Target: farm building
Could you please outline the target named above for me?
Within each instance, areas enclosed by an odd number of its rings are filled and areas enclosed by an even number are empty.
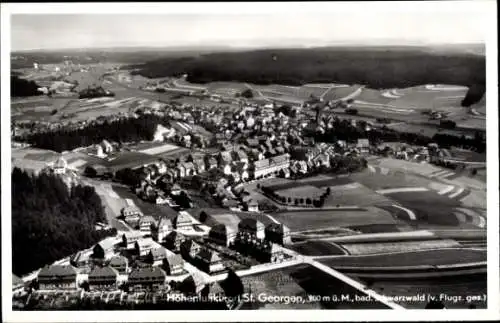
[[[223,224],[219,224],[212,227],[209,232],[208,239],[218,244],[224,245],[225,246],[229,246],[235,240],[236,236],[236,232],[229,227],[229,226]]]
[[[109,266],[103,267],[99,267],[95,266],[90,272],[88,276],[88,282],[90,290],[115,289],[117,285],[118,271],[114,268]]]
[[[242,220],[241,220],[238,225],[238,232],[241,233],[246,233],[253,237],[260,239],[264,239],[265,237],[265,228],[262,222],[252,218],[246,218]]]
[[[275,243],[282,245],[291,243],[291,240],[290,229],[286,226],[280,223],[270,223],[265,229],[265,236],[266,240]]]
[[[77,287],[76,282],[77,272],[75,268],[71,266],[53,265],[49,266],[46,266],[39,271],[38,276],[39,290],[67,289],[76,289]]]
[[[136,268],[129,274],[128,281],[131,290],[136,290],[147,289],[151,290],[157,289],[164,285],[166,277],[166,273],[161,268],[157,267],[147,267],[143,268]]]

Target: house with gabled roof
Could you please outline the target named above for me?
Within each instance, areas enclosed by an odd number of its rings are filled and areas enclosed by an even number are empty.
[[[72,266],[56,265],[50,265],[42,268],[38,274],[37,278],[39,285],[40,290],[70,289],[76,289],[77,287],[76,281],[77,273],[76,269]]]
[[[143,216],[139,221],[139,225],[140,231],[143,235],[151,235],[151,226],[156,224],[156,220],[152,216],[148,215],[147,216]]]
[[[159,243],[163,243],[168,233],[172,231],[173,229],[173,225],[171,219],[170,219],[166,217],[161,217],[157,225],[152,225],[151,230],[152,239]]]
[[[184,271],[184,261],[182,257],[176,254],[172,253],[168,253],[166,259],[165,257],[162,261],[162,267],[168,275],[172,276],[175,275],[179,275],[183,273]]]
[[[158,267],[141,267],[131,270],[133,271],[129,274],[128,281],[129,288],[133,291],[146,289],[147,290],[155,290],[159,288],[165,284],[166,275],[165,271]]]
[[[162,246],[158,246],[151,249],[146,257],[146,261],[154,266],[161,265],[163,261],[163,259],[167,257],[167,249]]]
[[[265,237],[265,227],[262,222],[259,221],[253,218],[245,218],[240,221],[238,225],[238,232],[241,233],[246,233],[253,237],[260,239],[264,239]]]
[[[92,269],[88,275],[88,279],[89,289],[92,290],[115,289],[117,286],[117,279],[119,274],[117,270],[111,266],[101,267],[96,266]]]
[[[193,223],[192,224],[192,219],[190,215],[185,211],[180,211],[176,217],[175,216],[173,224],[175,229],[185,229],[191,227]]]
[[[127,273],[128,269],[128,259],[125,257],[120,255],[116,255],[110,259],[107,265],[110,267],[114,268],[119,274],[123,274]]]
[[[186,238],[183,234],[179,233],[176,231],[170,231],[165,238],[165,245],[168,249],[173,251],[175,252],[179,252],[182,242],[186,240]]]
[[[208,239],[213,242],[226,246],[229,246],[235,240],[236,236],[236,231],[224,224],[217,224],[219,225],[212,226],[209,232]]]
[[[146,257],[149,252],[152,249],[157,246],[157,243],[150,238],[144,238],[135,242],[135,253],[141,257]]]
[[[133,249],[135,247],[135,243],[139,240],[142,239],[143,235],[141,232],[135,231],[128,231],[130,232],[125,232],[122,236],[122,244],[125,248],[129,249]]]
[[[221,271],[225,269],[224,265],[218,253],[207,248],[202,248],[196,256],[196,259],[200,265],[201,269],[208,273],[212,273]]]
[[[93,251],[92,258],[96,259],[100,259],[102,260],[111,258],[114,254],[114,250],[116,245],[118,242],[115,237],[109,237],[99,242],[93,247]]]
[[[181,244],[180,249],[181,255],[186,259],[194,259],[195,257],[199,252],[202,248],[202,246],[195,241],[191,239],[187,239]]]
[[[144,214],[135,206],[134,207],[133,205],[122,208],[121,213],[127,223],[133,223],[139,221],[140,217]]]
[[[281,223],[271,223],[265,227],[265,239],[270,242],[276,243],[282,245],[291,243],[291,233],[289,228],[283,224]]]

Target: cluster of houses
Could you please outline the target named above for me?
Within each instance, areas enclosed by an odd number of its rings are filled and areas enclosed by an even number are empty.
[[[192,225],[191,220],[182,213],[174,219],[163,217],[158,221],[152,220],[147,229],[145,223],[140,231],[130,231],[102,240],[90,249],[80,251],[71,257],[68,264],[55,264],[42,268],[37,275],[38,289],[43,290],[71,290],[82,288],[90,290],[110,291],[125,286],[131,291],[162,289],[169,280],[177,277],[190,275],[185,268],[186,261],[208,274],[223,272],[226,268],[223,258],[215,249],[209,247],[208,241],[224,248],[230,248],[264,262],[278,262],[283,260],[284,255],[276,245],[290,243],[290,230],[282,224],[273,223],[265,227],[258,219],[246,218],[240,221],[237,231],[224,224],[219,224],[212,227],[204,239],[193,239],[177,230]]]

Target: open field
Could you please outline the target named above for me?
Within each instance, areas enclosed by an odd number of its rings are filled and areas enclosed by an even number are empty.
[[[11,151],[11,158],[16,159],[28,159],[48,162],[55,160],[61,155],[59,153],[49,150],[34,148],[29,147],[27,148],[13,148]]]
[[[61,111],[75,99],[71,98],[64,98],[56,97],[50,98],[45,96],[41,96],[28,99],[13,101],[11,103],[11,119],[14,121],[30,120],[37,121],[46,121],[57,120],[56,116],[51,114],[53,110]]]
[[[336,87],[332,88],[322,96],[324,101],[339,100],[341,99],[346,100],[351,98],[354,99],[361,93],[362,93],[362,86],[360,85],[351,85],[353,86],[345,87]]]
[[[351,183],[351,184],[332,186],[330,185],[331,193],[325,201],[325,205],[329,206],[342,205],[351,205],[362,206],[360,207],[375,205],[390,204],[391,200],[387,198],[382,195],[376,193],[370,189],[363,185],[358,183]]]
[[[486,153],[479,154],[479,153],[474,152],[466,150],[455,148],[453,148],[445,151],[449,154],[445,157],[448,158],[453,159],[458,161],[475,162],[481,162],[486,163]]]
[[[382,309],[386,306],[373,301],[361,302],[353,302],[356,295],[363,295],[365,294],[326,273],[310,265],[304,264],[252,276],[242,277],[242,280],[245,287],[245,291],[250,291],[256,299],[259,294],[265,294],[271,296],[301,296],[307,301],[303,304],[294,302],[290,304],[264,304],[257,302],[250,304],[245,304],[242,309],[273,308],[279,308],[296,309],[300,308],[315,309],[323,308],[330,309]],[[337,301],[332,301],[310,302],[308,295],[337,297]],[[341,295],[349,295],[349,300],[342,300]]]
[[[441,299],[448,309],[467,309],[471,304],[478,308],[486,308],[487,304],[486,300],[487,286],[486,274],[480,274],[478,275],[463,275],[459,277],[441,277],[430,279],[392,280],[387,280],[379,279],[374,281],[370,280],[372,289],[387,296],[400,296],[433,295],[438,301],[441,295],[448,296],[448,299]],[[424,309],[427,303],[427,299],[425,302],[405,301],[397,302],[401,305],[409,309]],[[480,296],[479,300],[467,300],[467,296]],[[351,277],[363,282],[362,278],[351,276]]]
[[[409,226],[402,223],[396,224],[375,224],[361,225],[353,226],[349,227],[349,229],[366,234],[375,233],[398,232],[406,232],[414,230]],[[387,209],[391,214],[395,215],[393,212]],[[380,207],[384,209],[386,208]],[[406,218],[401,217],[404,219]]]
[[[344,243],[340,245],[352,255],[365,255],[381,253],[406,252],[423,250],[428,249],[436,249],[443,248],[458,247],[459,243],[453,240],[426,240],[422,241],[413,241],[387,242],[363,243]]]
[[[466,249],[443,249],[439,250],[426,250],[410,252],[392,253],[377,255],[353,256],[334,257],[326,259],[318,260],[328,266],[339,270],[343,267],[397,267],[427,265],[450,265],[486,261],[486,251],[482,251]]]
[[[318,210],[298,210],[281,212],[273,214],[273,217],[280,222],[288,226],[294,232],[306,230],[324,229],[336,227],[348,227],[357,225],[376,224],[393,224],[398,222],[387,212],[377,208],[371,207],[367,207],[362,209]]]
[[[290,275],[294,272],[292,268],[281,270],[272,271],[252,276],[242,277],[242,281],[244,286],[245,292],[249,292],[258,300],[257,297],[264,294],[272,296],[276,295],[289,297],[293,296],[308,299],[308,292],[301,286],[300,282]],[[322,308],[321,304],[318,302],[309,303],[311,302],[292,302],[287,304],[286,302],[268,303],[256,301],[254,304],[245,304],[243,308],[248,307],[256,307],[262,309],[318,309]]]
[[[338,255],[344,255],[347,253],[341,248],[335,244],[330,242],[318,240],[308,240],[308,241],[292,244],[289,248],[301,254],[308,256],[317,256]]]
[[[389,168],[381,169],[378,167],[375,173],[368,170],[361,173],[357,173],[351,174],[350,178],[354,181],[359,183],[368,188],[375,191],[377,190],[404,187],[426,187],[431,181],[420,177],[414,176],[410,174],[405,174],[401,172],[390,172]]]
[[[453,226],[460,226],[465,225],[470,221],[460,219],[453,211],[456,208],[460,207],[460,202],[456,200],[448,198],[447,196],[440,195],[435,192],[429,191],[424,192],[400,193],[387,194],[389,197],[404,207],[409,209],[415,213],[418,222],[438,225]]]

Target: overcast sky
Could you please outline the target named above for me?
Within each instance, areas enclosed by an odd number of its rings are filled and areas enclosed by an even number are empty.
[[[353,44],[373,44],[378,42],[391,44],[446,43],[473,43],[484,42],[486,26],[481,15],[465,11],[440,11],[376,12],[358,10],[353,12],[304,13],[262,14],[197,14],[183,15],[175,14],[99,15],[93,14],[75,15],[61,14],[15,15],[11,15],[11,50],[137,46],[151,46],[158,47],[200,45],[245,46],[252,47],[290,45],[316,46],[342,43]]]

